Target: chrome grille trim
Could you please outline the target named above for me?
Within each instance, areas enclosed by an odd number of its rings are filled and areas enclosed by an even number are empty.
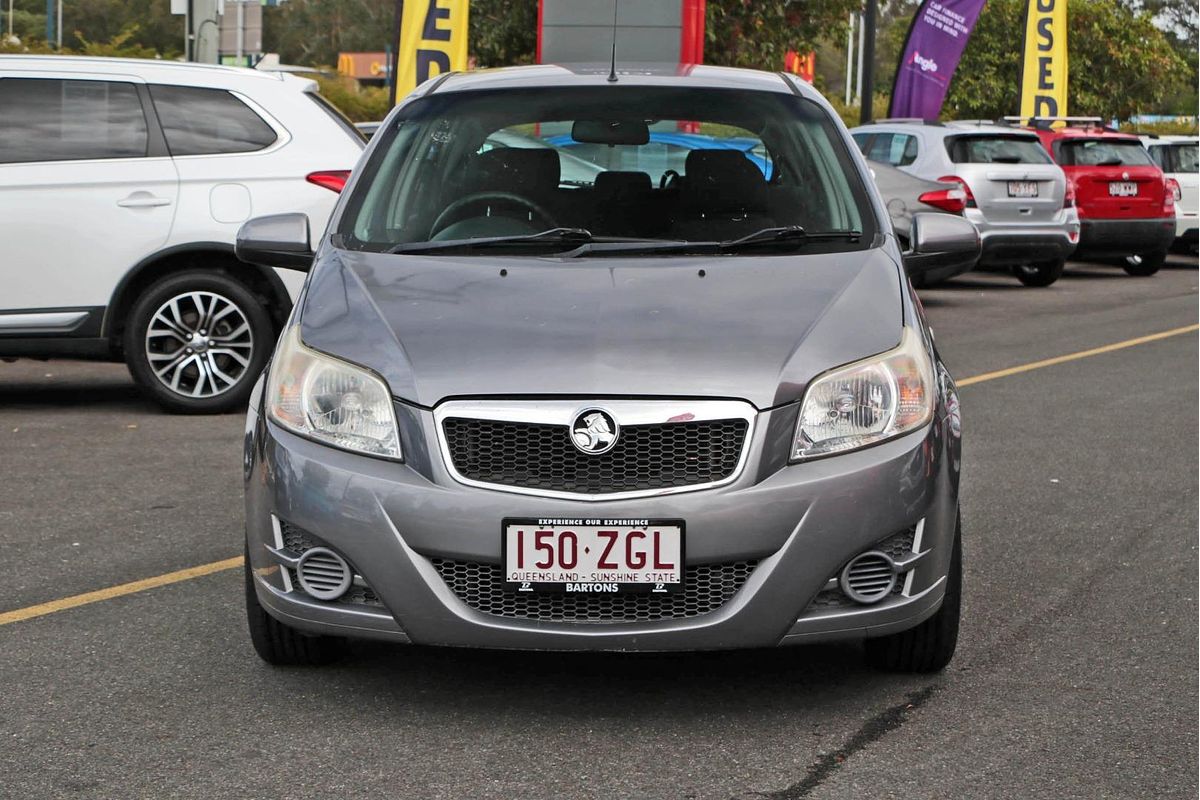
[[[732,400],[617,400],[599,401],[584,400],[529,401],[447,401],[433,410],[436,434],[445,467],[452,478],[463,485],[524,495],[595,502],[660,496],[715,488],[734,482],[743,473],[755,431],[756,409],[747,402]],[[719,480],[679,486],[600,493],[590,493],[534,488],[476,480],[463,475],[456,468],[444,427],[445,420],[455,418],[569,427],[578,413],[591,408],[603,410],[613,416],[620,426],[665,425],[675,422],[696,422],[726,420],[745,420],[746,428],[738,460],[732,472]]]

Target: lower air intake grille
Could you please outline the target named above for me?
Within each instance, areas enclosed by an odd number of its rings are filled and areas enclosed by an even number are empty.
[[[285,549],[299,556],[314,548],[324,548],[325,544],[305,530],[286,521],[279,520],[281,538]],[[350,587],[336,602],[357,605],[382,606],[382,602],[372,588],[359,575],[353,575]],[[294,569],[287,569],[291,584],[298,591],[302,591],[299,572]]]
[[[686,566],[683,591],[673,594],[600,594],[520,593],[508,589],[504,584],[502,568],[498,565],[435,558],[431,561],[439,574],[460,600],[470,607],[481,612],[507,618],[588,623],[627,623],[696,617],[717,610],[741,588],[758,564],[757,560]]]
[[[298,562],[297,569],[300,586],[310,595],[321,600],[335,600],[341,597],[350,587],[352,576],[349,566],[341,557],[327,548],[318,547],[307,550]]]
[[[916,530],[915,525],[884,540],[871,549],[887,554],[894,560],[903,560],[912,554]],[[859,607],[858,603],[848,597],[840,588],[822,589],[811,602],[806,612],[819,611],[841,608]],[[899,595],[903,590],[905,582],[901,574],[890,591],[891,595]],[[837,573],[840,577],[841,570]]]
[[[841,577],[842,591],[858,602],[866,604],[877,602],[890,593],[897,583],[896,573],[893,561],[888,556],[877,551],[872,551],[856,557],[844,570]]]

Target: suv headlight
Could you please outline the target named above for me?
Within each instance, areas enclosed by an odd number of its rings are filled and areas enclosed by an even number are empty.
[[[335,447],[379,457],[401,459],[402,455],[392,400],[385,382],[367,370],[305,347],[300,340],[299,326],[292,326],[283,334],[271,365],[267,389],[267,410],[271,420],[297,434]]]
[[[905,327],[898,348],[828,372],[814,379],[805,392],[797,425],[791,459],[797,461],[856,449],[907,433],[923,426],[932,418],[935,401],[933,369],[921,337],[915,329]]]

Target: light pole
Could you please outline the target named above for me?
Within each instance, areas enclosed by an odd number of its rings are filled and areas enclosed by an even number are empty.
[[[867,0],[862,27],[864,38],[860,51],[861,63],[860,74],[862,81],[862,90],[860,94],[860,124],[866,124],[872,121],[873,113],[873,104],[875,60],[876,18],[877,14],[878,0]]]

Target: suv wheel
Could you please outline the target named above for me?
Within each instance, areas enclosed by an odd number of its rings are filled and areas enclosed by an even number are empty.
[[[914,628],[890,635],[866,640],[864,656],[868,664],[879,669],[898,672],[932,672],[942,670],[952,659],[956,648],[960,616],[962,576],[961,551],[961,520],[956,525],[956,529],[945,593],[941,607],[935,614]]]
[[[1013,267],[1013,272],[1023,285],[1033,287],[1047,287],[1056,282],[1063,274],[1065,263],[1063,259],[1049,260],[1025,265],[1020,265]]]
[[[218,413],[245,406],[255,381],[265,366],[273,341],[273,330],[269,317],[259,301],[239,282],[218,273],[192,271],[169,276],[156,282],[134,303],[123,339],[125,360],[136,382],[161,405],[170,410],[185,413]]]
[[[244,573],[245,602],[249,632],[254,649],[263,661],[276,666],[318,666],[333,662],[341,656],[344,649],[345,640],[333,637],[306,634],[280,622],[270,615],[259,603],[254,585],[247,551]]]
[[[1122,265],[1127,274],[1139,277],[1152,276],[1163,266],[1167,255],[1167,251],[1155,251],[1127,257]]]

